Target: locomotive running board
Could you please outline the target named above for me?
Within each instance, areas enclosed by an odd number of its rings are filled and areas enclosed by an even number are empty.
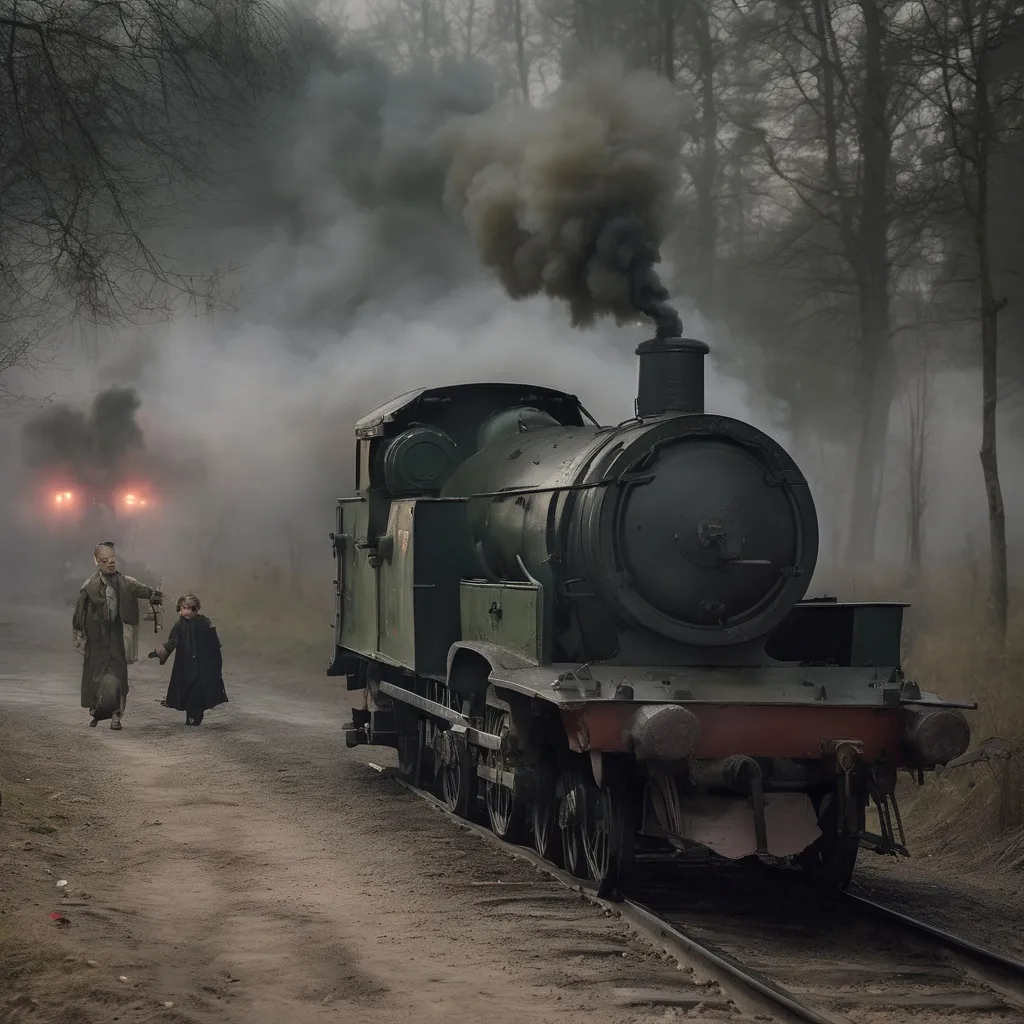
[[[396,685],[385,681],[378,684],[379,691],[395,699],[402,701],[465,730],[466,741],[470,744],[497,751],[501,745],[501,737],[476,729],[466,717],[454,710]]]

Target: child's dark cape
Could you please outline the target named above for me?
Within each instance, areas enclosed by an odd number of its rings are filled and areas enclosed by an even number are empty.
[[[228,701],[223,681],[221,644],[216,629],[206,616],[197,614],[191,622],[179,618],[172,630],[177,639],[171,676],[165,704],[175,710],[192,712],[209,710]],[[189,670],[190,661],[194,667]]]

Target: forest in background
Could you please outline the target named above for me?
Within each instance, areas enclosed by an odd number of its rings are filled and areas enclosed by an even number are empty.
[[[370,60],[394,74],[453,76],[459,67],[486,66],[496,105],[540,106],[591,57],[610,52],[673,83],[683,137],[682,169],[665,256],[670,290],[713,334],[733,339],[716,350],[724,369],[780,403],[799,458],[820,456],[818,504],[833,521],[824,584],[852,597],[911,598],[908,664],[928,677],[929,689],[982,696],[984,722],[1024,737],[1024,651],[1008,536],[1020,535],[1020,508],[1003,500],[1024,435],[1024,132],[1024,6],[1004,0],[376,0],[364,10],[283,8],[258,0],[133,0],[97,5],[76,0],[3,0],[0,15],[6,58],[0,77],[0,388],[26,369],[41,375],[57,344],[87,338],[99,360],[105,339],[201,309],[210,321],[246,298],[229,287],[238,265],[213,267],[165,255],[161,244],[204,190],[235,187],[214,136],[259,132],[267,107],[307,95],[311,68],[341,74]],[[212,571],[209,584],[240,639],[259,609],[237,596],[257,581],[287,589],[294,609],[281,633],[290,645],[323,636],[330,605],[323,545],[291,525],[287,512],[250,570]],[[967,390],[977,463],[962,476],[985,497],[988,533],[965,544],[961,559],[929,555],[928,515],[936,516],[933,481],[950,468],[936,439],[936,391],[951,374],[978,383]],[[231,522],[222,517],[203,534],[211,553]],[[1004,825],[1024,822],[1024,790],[1018,790]],[[346,185],[356,200],[372,207],[365,180]]]

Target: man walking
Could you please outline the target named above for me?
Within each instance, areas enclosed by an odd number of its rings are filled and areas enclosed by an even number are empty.
[[[163,593],[117,571],[114,545],[104,541],[93,550],[97,570],[82,586],[74,609],[73,626],[75,647],[83,656],[81,704],[90,711],[90,727],[95,727],[100,720],[110,719],[110,729],[120,730],[128,691],[128,660],[125,644],[125,627],[137,627],[140,620],[139,599],[148,600],[153,607],[162,605]]]

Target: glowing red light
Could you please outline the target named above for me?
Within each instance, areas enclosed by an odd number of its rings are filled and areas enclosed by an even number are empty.
[[[59,491],[54,493],[53,498],[54,505],[60,508],[68,507],[74,504],[75,496],[73,492],[67,491]]]
[[[148,507],[149,503],[149,499],[136,491],[130,491],[122,494],[120,500],[122,506],[127,510],[134,510]]]

